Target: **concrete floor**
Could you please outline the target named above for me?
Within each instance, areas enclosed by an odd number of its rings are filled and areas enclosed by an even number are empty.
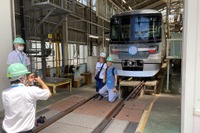
[[[179,133],[180,131],[181,113],[181,99],[180,95],[166,94],[160,94],[160,95],[154,104],[149,117],[145,128],[144,133]]]
[[[79,88],[74,88],[73,86],[72,92],[69,92],[67,88],[66,90],[66,87],[62,87],[57,89],[57,94],[53,94],[52,97],[51,96],[48,100],[44,101],[38,101],[37,104],[37,111],[39,111],[47,107],[52,104],[54,104],[54,103],[63,99],[72,95],[78,94],[85,95],[95,94],[95,83],[88,85],[84,85]]]
[[[167,76],[165,72],[165,76],[164,81],[162,88],[162,93],[158,95],[158,98],[153,105],[153,106],[146,124],[146,126],[144,130],[144,133],[180,133],[181,115],[181,72],[181,68],[180,64],[178,65],[174,65],[174,68],[170,68],[170,76],[169,89],[169,93],[165,93],[167,85]]]
[[[179,133],[180,131],[180,111],[181,107],[180,106],[181,102],[180,95],[174,94],[165,94],[163,93],[158,96],[158,98],[153,105],[153,106],[146,124],[146,126],[144,130],[144,133]],[[72,92],[69,93],[67,89],[63,89],[67,87],[62,87],[57,89],[57,94],[53,94],[51,98],[46,101],[38,101],[37,104],[37,112],[44,109],[53,104],[72,95],[77,95],[75,94],[84,95],[90,95],[95,94],[95,83],[94,83],[90,85],[85,85],[79,88],[74,88],[73,87]],[[84,132],[90,132],[92,128],[85,127],[86,131]],[[84,131],[81,128],[80,131]],[[108,131],[112,133],[111,130]],[[62,125],[63,124],[59,125],[62,126]],[[177,94],[177,89],[176,92]]]
[[[146,124],[146,126],[144,130],[144,133],[179,133],[180,131],[180,108],[181,110],[180,104],[181,102],[180,95],[174,94],[165,94],[163,93],[159,95],[153,106]],[[91,84],[93,85],[85,85],[79,88],[73,88],[72,92],[70,93],[65,89],[57,89],[57,94],[53,95],[49,100],[45,101],[38,101],[37,105],[37,109],[38,111],[45,108],[54,103],[67,97],[71,95],[78,94],[85,95],[94,94],[95,92],[95,84]],[[87,131],[85,132],[89,132],[91,131]],[[177,89],[176,92],[177,94]]]
[[[93,83],[93,84],[81,86],[80,88],[74,88],[73,86],[72,92],[69,92],[67,88],[69,87],[65,86],[61,86],[60,88],[57,88],[57,94],[53,94],[48,100],[44,101],[37,101],[37,105],[36,106],[38,115],[39,115],[44,112],[42,111],[46,109],[44,108],[49,108],[47,107],[55,103],[72,95],[77,95],[75,94],[84,95],[82,96],[87,95],[85,96],[95,94],[95,83]],[[1,129],[3,118],[4,120],[4,111],[1,111],[0,114],[0,127]]]

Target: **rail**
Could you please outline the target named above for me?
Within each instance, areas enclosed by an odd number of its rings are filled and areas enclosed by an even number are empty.
[[[136,98],[140,92],[140,91],[144,86],[144,81],[143,81],[139,83],[126,98],[119,102],[119,103],[107,116],[99,125],[100,126],[98,126],[91,132],[94,133],[98,133],[103,131],[105,127],[109,124],[110,121],[111,123],[112,118],[116,116],[120,111],[124,105],[126,101],[127,101],[131,98]]]
[[[104,129],[107,125],[112,119],[114,117],[118,114],[124,105],[126,101],[127,101],[132,98],[136,98],[139,95],[140,91],[144,86],[144,81],[143,81],[139,83],[126,98],[120,101],[114,108],[105,118],[94,130],[93,133],[100,132],[104,130]],[[90,101],[90,100],[94,98],[95,95],[93,95],[87,99],[82,101],[68,109],[62,112],[61,112],[54,116],[48,119],[44,124],[40,125],[39,126],[34,128],[34,133],[38,133],[39,132],[45,128],[49,126],[66,115],[70,113],[79,107],[85,104]]]
[[[38,126],[39,127],[34,128],[34,133],[38,133],[39,132],[50,125],[58,120],[71,112],[84,104],[94,98],[95,95],[93,95],[87,99],[82,101],[75,105],[63,112],[61,112],[58,114],[54,116],[49,119],[43,124]]]

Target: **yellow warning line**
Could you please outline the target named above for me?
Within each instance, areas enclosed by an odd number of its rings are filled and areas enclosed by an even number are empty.
[[[159,95],[156,95],[156,96],[152,102],[151,103],[148,110],[144,110],[144,112],[142,116],[139,124],[135,132],[136,133],[143,133],[148,119],[153,106],[156,100],[158,99]]]

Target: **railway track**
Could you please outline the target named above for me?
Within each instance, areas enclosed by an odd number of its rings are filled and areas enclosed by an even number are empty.
[[[57,114],[57,115],[50,118],[46,121],[45,122],[44,124],[40,124],[39,126],[34,128],[34,133],[38,133],[39,132],[53,123],[65,116],[70,113],[74,110],[83,105],[89,101],[94,98],[95,95],[93,95],[87,99],[80,102],[68,109]]]
[[[144,81],[143,81],[139,83],[126,98],[121,101],[120,102],[108,115],[99,125],[99,126],[94,129],[92,133],[98,133],[102,132],[111,121],[120,111],[123,107],[126,101],[128,101],[130,99],[137,98],[137,97],[139,94],[144,85]]]
[[[94,133],[98,133],[103,131],[105,128],[111,121],[120,111],[123,107],[126,101],[128,101],[130,99],[136,98],[140,93],[140,92],[144,85],[144,81],[142,81],[135,87],[127,97],[119,101],[119,103],[107,114],[106,115],[104,118],[92,132]],[[68,114],[77,109],[80,107],[82,107],[92,101],[95,101],[91,99],[93,99],[95,95],[93,95],[87,99],[80,102],[74,105],[68,109],[59,113],[56,115],[48,119],[45,123],[38,126],[39,127],[34,128],[34,132],[36,133],[41,131],[55,122]]]

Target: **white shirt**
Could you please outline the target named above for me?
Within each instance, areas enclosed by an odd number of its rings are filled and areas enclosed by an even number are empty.
[[[50,94],[49,90],[45,89],[41,89],[35,86],[27,87],[22,84],[14,84],[16,85],[12,85],[11,87],[4,90],[3,89],[2,95],[2,99],[3,105],[5,112],[5,116],[3,121],[3,125],[2,125],[4,130],[9,133],[14,133],[18,132],[31,130],[34,126],[35,122],[36,104],[36,101],[39,100],[47,100],[50,95]]]
[[[104,65],[100,73],[99,78],[102,79],[104,78],[104,71],[107,67],[107,64],[105,62]],[[96,67],[97,72],[99,72],[101,68],[101,67],[103,64],[104,63],[97,62]]]
[[[15,51],[10,52],[8,56],[7,64],[10,65],[14,63],[21,63],[25,65],[26,67],[31,64],[30,63],[30,62],[26,54],[23,52],[22,53],[17,50],[13,50]]]

